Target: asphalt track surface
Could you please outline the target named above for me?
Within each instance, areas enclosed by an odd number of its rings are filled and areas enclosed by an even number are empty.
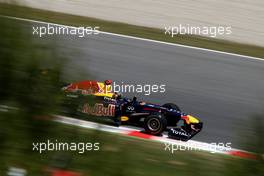
[[[232,142],[232,147],[239,147],[239,143],[242,138],[240,132],[249,132],[252,130],[250,122],[253,115],[263,113],[264,105],[264,61],[218,53],[188,48],[178,46],[174,46],[103,34],[99,34],[83,38],[64,36],[52,36],[40,38],[41,42],[49,44],[52,42],[60,48],[60,54],[69,59],[65,72],[65,77],[70,80],[91,79],[91,78],[100,80],[111,79],[120,83],[137,84],[166,84],[166,93],[153,93],[148,96],[141,94],[137,95],[139,99],[161,104],[168,102],[173,102],[179,105],[183,111],[198,117],[204,122],[204,130],[193,139],[205,142]],[[31,34],[33,23],[25,22],[20,22]],[[34,37],[39,41],[37,36]]]

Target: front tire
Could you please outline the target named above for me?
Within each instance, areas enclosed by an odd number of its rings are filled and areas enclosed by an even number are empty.
[[[146,118],[145,118],[143,127],[144,127],[146,133],[153,135],[161,135],[164,130],[166,129],[167,125],[167,121],[165,117],[161,116],[162,117],[155,115],[151,115]]]

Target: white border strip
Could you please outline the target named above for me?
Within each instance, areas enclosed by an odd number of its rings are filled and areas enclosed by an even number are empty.
[[[56,119],[54,120],[60,123],[76,126],[91,129],[93,129],[106,132],[115,133],[125,135],[125,136],[138,137],[137,135],[133,136],[134,135],[128,135],[132,132],[140,132],[140,130],[128,128],[126,127],[116,127],[107,125],[99,124],[93,122],[77,119],[72,119],[74,118],[59,115],[55,115]],[[190,140],[186,142],[182,142],[177,140],[171,139],[166,135],[161,136],[163,137],[158,137],[149,135],[150,137],[145,139],[162,143],[168,143],[174,145],[182,146],[186,147],[190,147],[194,148],[199,146],[200,150],[195,150],[198,151],[202,151],[209,152],[213,154],[220,154],[233,155],[229,153],[232,152],[241,152],[249,154],[253,154],[252,153],[247,151],[233,148],[231,150],[225,147],[218,147],[213,149],[209,148],[210,144],[193,140]],[[140,138],[143,139],[145,138]]]
[[[166,135],[160,136],[162,137],[152,136],[147,134],[141,133],[142,132],[138,129],[132,129],[127,127],[119,126],[121,127],[116,127],[97,123],[78,119],[73,118],[59,115],[52,115],[55,117],[54,121],[68,125],[76,126],[84,128],[92,129],[107,132],[125,135],[125,136],[138,137],[136,138],[146,139],[158,142],[163,143],[181,146],[190,147],[194,149],[197,147],[201,150],[195,150],[198,151],[206,151],[212,153],[217,153],[229,155],[239,156],[243,158],[255,158],[255,154],[244,150],[241,150],[232,148],[231,150],[225,147],[218,147],[212,149],[207,147],[211,145],[210,144],[193,140],[190,140],[186,142],[182,142],[177,140],[171,139]],[[0,107],[2,107],[10,109],[18,110],[18,108],[11,107],[4,105],[0,105]],[[146,138],[141,136],[142,135],[146,135]],[[238,153],[238,155],[236,154],[232,154],[234,153]],[[262,157],[264,158],[264,154]]]
[[[138,37],[131,36],[120,34],[113,33],[109,32],[100,31],[100,33],[108,35],[114,36],[131,39],[144,41],[161,44],[173,46],[181,47],[198,50],[210,52],[214,52],[215,53],[229,55],[244,58],[256,60],[260,61],[264,61],[264,58],[261,58],[249,56],[232,53],[228,53],[228,52],[214,50],[202,48],[191,46],[166,42],[149,39],[142,38]],[[45,24],[49,24],[57,26],[61,26],[75,28],[75,26],[71,26],[60,24],[46,22],[42,21],[27,19],[23,18],[15,17],[0,15],[0,17],[17,20],[30,22],[35,23]]]

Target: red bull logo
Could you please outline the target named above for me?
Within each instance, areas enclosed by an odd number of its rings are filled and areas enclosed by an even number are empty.
[[[97,103],[93,106],[88,105],[90,104],[84,104],[82,111],[82,112],[90,115],[99,116],[115,116],[115,105],[110,104],[106,107],[105,108],[103,104],[99,104]]]
[[[199,120],[194,117],[190,115],[185,115],[181,116],[182,120],[183,118],[187,124],[194,123],[199,123]]]
[[[62,89],[66,92],[79,92],[84,95],[90,95],[100,93],[110,93],[112,88],[111,89],[111,85],[105,85],[104,83],[95,81],[80,81],[82,82],[78,82],[72,83]]]

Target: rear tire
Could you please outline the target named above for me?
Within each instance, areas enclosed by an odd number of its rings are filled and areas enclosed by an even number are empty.
[[[165,117],[161,116],[162,117],[155,115],[151,115],[146,118],[145,118],[143,126],[145,130],[146,133],[153,135],[161,135],[164,130],[166,129],[167,125],[167,121]]]
[[[179,111],[181,111],[179,107],[180,106],[175,105],[177,104],[171,103],[167,103],[161,106],[169,109],[173,109]]]

